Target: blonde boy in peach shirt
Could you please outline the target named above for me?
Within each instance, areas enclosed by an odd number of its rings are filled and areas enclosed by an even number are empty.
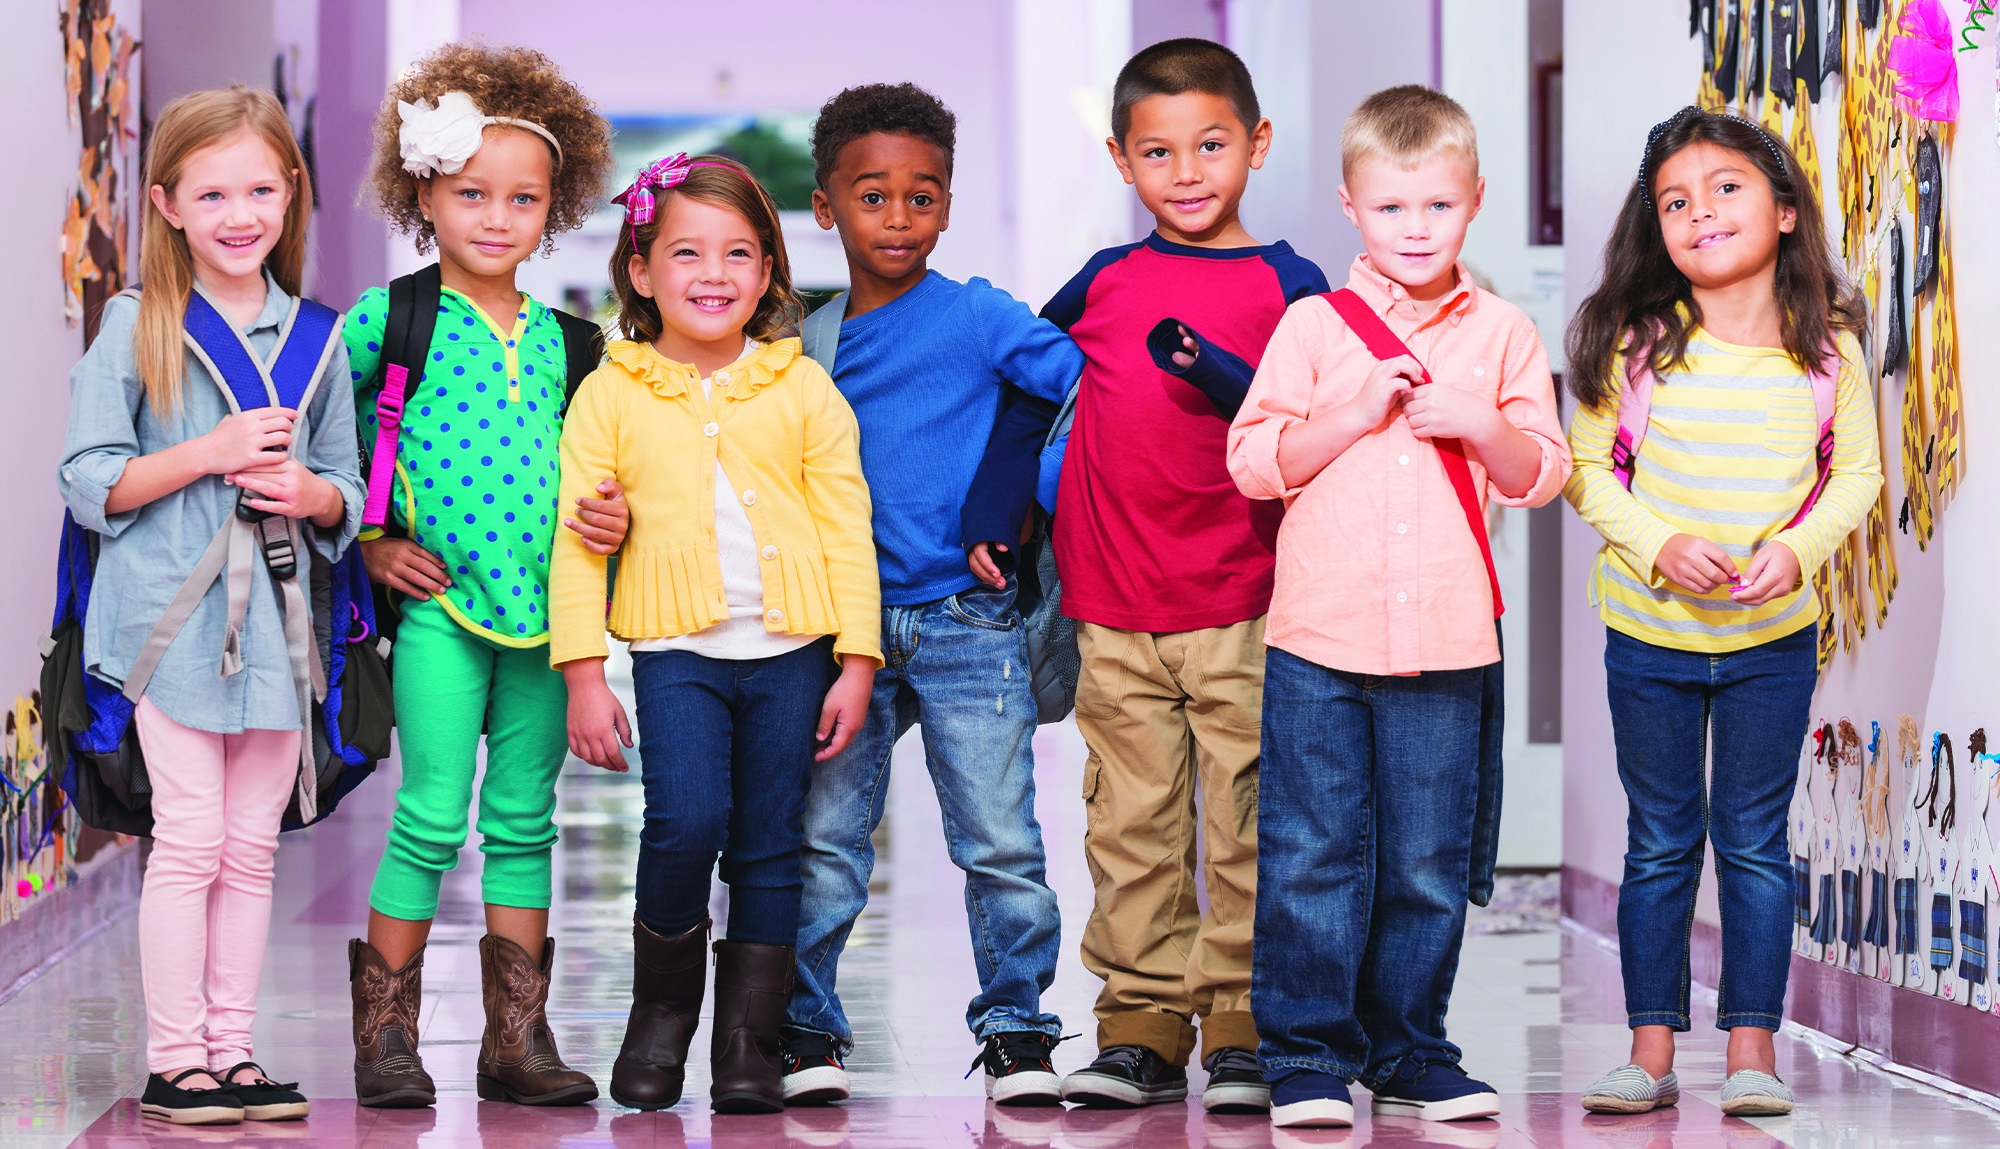
[[[1353,1118],[1348,1083],[1358,1078],[1372,1090],[1374,1112],[1452,1121],[1497,1113],[1493,1089],[1466,1076],[1442,1025],[1465,923],[1486,667],[1499,662],[1495,603],[1481,544],[1448,476],[1439,441],[1455,440],[1481,505],[1541,506],[1559,494],[1572,468],[1544,350],[1533,325],[1519,309],[1474,285],[1457,256],[1483,196],[1473,125],[1459,104],[1425,87],[1405,86],[1374,94],[1349,117],[1343,133],[1343,209],[1364,240],[1347,285],[1413,355],[1380,360],[1323,297],[1294,303],[1279,324],[1227,439],[1231,474],[1247,496],[1286,501],[1267,635],[1252,996],[1277,1125],[1347,1125]]]

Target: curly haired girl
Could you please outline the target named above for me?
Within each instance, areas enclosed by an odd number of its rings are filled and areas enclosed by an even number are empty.
[[[555,784],[565,757],[566,688],[546,661],[548,569],[558,505],[558,448],[572,340],[597,334],[517,290],[517,265],[586,219],[611,162],[607,126],[590,101],[543,56],[530,50],[451,44],[418,63],[391,87],[377,122],[371,189],[391,225],[440,258],[406,283],[364,291],[349,316],[345,332],[364,443],[375,443],[364,549],[370,576],[400,597],[394,685],[403,773],[386,849],[373,883],[367,939],[349,941],[358,1097],[363,1106],[429,1106],[436,1091],[415,1050],[422,958],[442,881],[464,843],[482,732],[488,753],[478,797],[487,935],[479,943],[487,1025],[476,1066],[479,1097],[540,1105],[581,1104],[598,1096],[593,1080],[562,1063],[544,1014],[554,943],[547,935]],[[562,521],[602,554],[617,548],[627,523],[621,494],[608,486]],[[419,333],[434,306],[434,331],[423,353],[398,359],[388,334],[393,301],[407,287],[407,328]]]

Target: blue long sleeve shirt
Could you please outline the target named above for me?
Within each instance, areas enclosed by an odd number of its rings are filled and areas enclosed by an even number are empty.
[[[860,423],[862,465],[870,490],[884,605],[912,605],[941,599],[974,586],[961,542],[964,502],[994,427],[1004,385],[1059,404],[1082,372],[1084,357],[1060,329],[982,278],[959,283],[934,272],[890,304],[843,322],[832,377]]]

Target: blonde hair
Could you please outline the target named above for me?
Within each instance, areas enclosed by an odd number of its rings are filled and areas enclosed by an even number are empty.
[[[1386,159],[1409,169],[1438,154],[1455,153],[1466,159],[1477,174],[1478,164],[1476,131],[1471,117],[1457,101],[1433,89],[1415,84],[1387,88],[1366,98],[1346,119],[1341,137],[1343,180],[1360,164],[1371,159]]]
[[[182,337],[185,312],[194,284],[194,264],[185,233],[171,225],[151,200],[150,189],[158,185],[170,200],[192,155],[248,128],[270,147],[284,171],[291,197],[280,236],[265,265],[283,291],[300,295],[312,196],[303,158],[284,111],[270,91],[234,86],[193,92],[169,103],[153,125],[147,159],[146,185],[148,192],[141,235],[139,312],[134,335],[134,355],[148,403],[159,413],[171,412],[179,402],[185,362]]]

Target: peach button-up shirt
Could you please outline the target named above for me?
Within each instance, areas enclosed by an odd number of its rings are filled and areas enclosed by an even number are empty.
[[[1277,542],[1275,587],[1266,630],[1266,644],[1328,668],[1362,674],[1397,675],[1489,665],[1500,658],[1491,591],[1480,549],[1431,440],[1416,437],[1399,408],[1299,488],[1286,485],[1277,462],[1280,438],[1288,429],[1355,398],[1377,360],[1322,297],[1293,303],[1272,337],[1228,437],[1228,466],[1239,488],[1252,498],[1283,499],[1288,508]],[[1534,325],[1519,308],[1475,286],[1461,262],[1454,290],[1433,310],[1424,312],[1403,287],[1375,270],[1365,254],[1355,260],[1347,286],[1358,293],[1427,368],[1435,385],[1454,386],[1484,395],[1541,449],[1540,471],[1526,494],[1509,498],[1492,485],[1475,451],[1466,449],[1472,479],[1484,505],[1539,506],[1557,496],[1572,469],[1545,351]]]

